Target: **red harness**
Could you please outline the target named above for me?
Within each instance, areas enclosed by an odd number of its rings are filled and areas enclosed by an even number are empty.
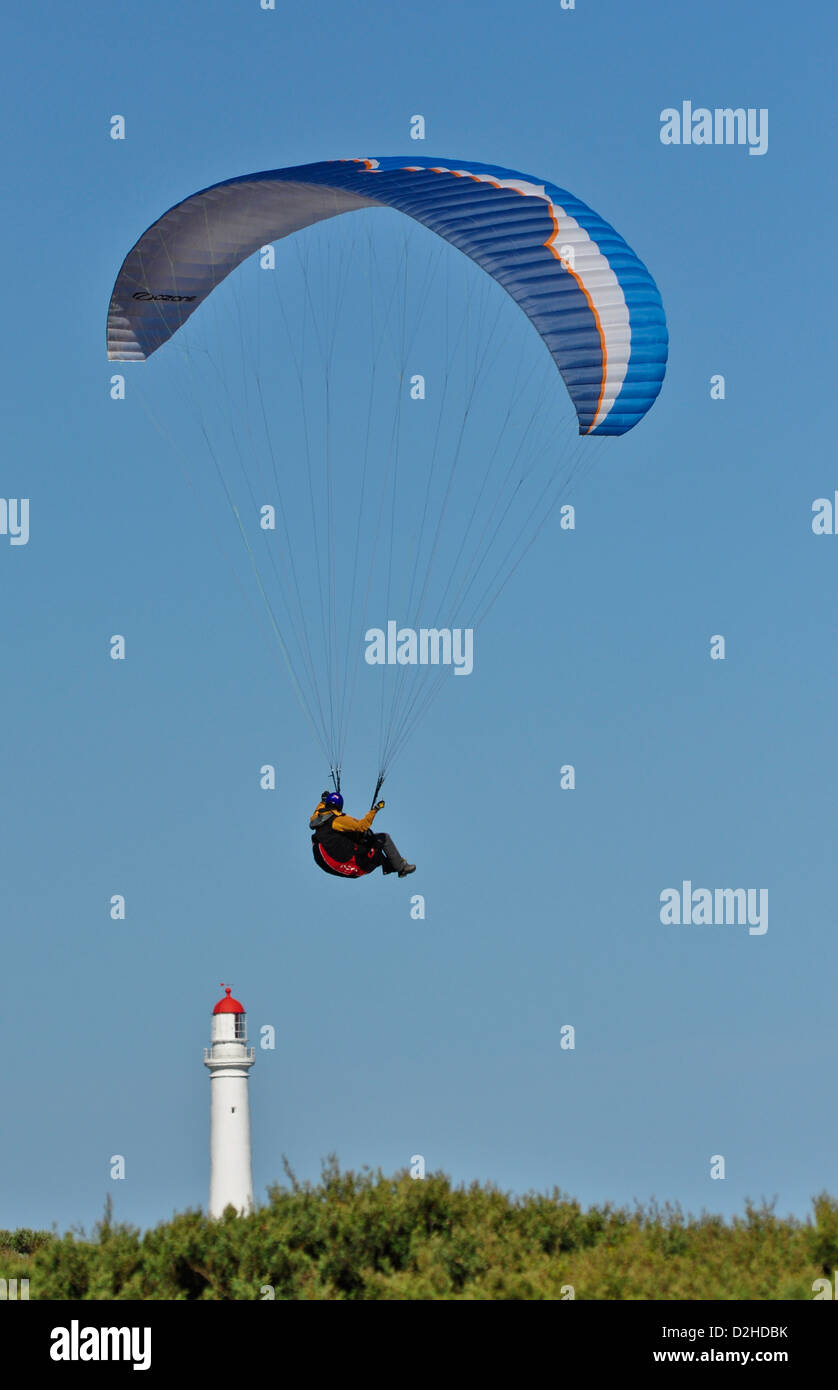
[[[321,843],[314,843],[315,852],[332,872],[348,878],[356,878],[372,872],[372,867],[368,868],[361,867],[357,861],[357,857],[362,851],[360,845],[351,860],[342,862],[335,860],[324,848]],[[373,859],[376,853],[375,849],[370,849],[366,855],[367,859]]]

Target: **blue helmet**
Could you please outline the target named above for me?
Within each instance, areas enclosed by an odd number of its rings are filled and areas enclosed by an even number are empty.
[[[323,800],[326,807],[341,812],[343,809],[344,802],[341,794],[336,792],[329,792],[324,795]]]

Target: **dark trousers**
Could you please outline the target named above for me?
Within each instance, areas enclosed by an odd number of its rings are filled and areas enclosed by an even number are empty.
[[[371,835],[372,840],[380,851],[383,857],[382,870],[384,874],[399,871],[405,862],[403,857],[388,834],[379,832]]]

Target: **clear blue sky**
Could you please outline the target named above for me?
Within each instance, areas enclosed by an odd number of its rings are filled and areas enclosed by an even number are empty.
[[[834,183],[830,176],[832,6],[741,0],[739,4],[522,3],[514,6],[260,5],[209,0],[124,6],[93,0],[79,12],[53,2],[4,17],[7,74],[0,99],[6,140],[2,496],[31,498],[30,544],[0,547],[3,604],[2,833],[3,1143],[0,1147],[0,1227],[92,1224],[110,1191],[118,1217],[146,1225],[207,1200],[209,1083],[201,1059],[221,979],[247,1004],[251,1036],[274,1024],[276,1051],[259,1051],[251,1082],[256,1191],[280,1177],[283,1152],[300,1177],[316,1177],[322,1155],[393,1171],[421,1152],[429,1168],[520,1192],[557,1186],[586,1202],[652,1197],[733,1213],[751,1195],[803,1216],[814,1192],[838,1189],[835,1009],[836,539],[811,535],[811,501],[838,488],[831,419]],[[421,153],[496,162],[536,173],[574,191],[617,225],[656,275],[667,311],[672,353],[663,393],[647,419],[585,481],[574,536],[547,529],[481,630],[476,673],[444,691],[387,783],[387,826],[421,868],[412,880],[339,884],[313,869],[305,824],[326,772],[297,706],[170,463],[133,403],[108,401],[103,320],[121,258],[152,219],[193,190],[238,173],[332,157],[409,152],[408,119],[418,111],[428,122]],[[660,925],[659,892],[687,877],[696,885],[767,888],[769,931]],[[659,113],[683,102],[769,109],[769,149],[663,147]],[[561,763],[577,766],[578,790],[544,800]],[[364,810],[371,780],[365,767],[347,788],[351,809]],[[127,634],[128,661],[108,660],[110,634]],[[277,765],[278,791],[259,791],[258,768]],[[127,921],[109,920],[111,894],[127,895]],[[410,893],[426,895],[426,921],[410,921]],[[128,139],[108,138],[111,114],[126,115]],[[726,375],[727,400],[710,401],[709,377]],[[709,661],[713,633],[726,636],[727,660]],[[727,1179],[709,1180],[712,1154],[725,1155]],[[114,1153],[126,1156],[126,1180],[108,1179]],[[575,1025],[576,1051],[560,1050],[560,1027]]]

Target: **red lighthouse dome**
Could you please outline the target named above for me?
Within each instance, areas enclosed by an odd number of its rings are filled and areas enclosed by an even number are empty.
[[[226,1013],[241,1014],[245,1013],[244,1006],[238,1001],[231,997],[231,986],[225,986],[222,981],[222,987],[225,988],[226,997],[218,1001],[213,1010],[213,1015]]]

